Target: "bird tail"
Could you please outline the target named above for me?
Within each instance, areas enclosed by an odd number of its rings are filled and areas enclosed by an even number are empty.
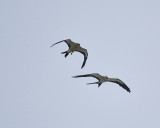
[[[69,55],[68,51],[64,51],[66,52],[62,52],[61,54],[65,54],[65,58]]]
[[[98,86],[99,88],[102,83],[98,82],[93,82],[95,83],[87,83],[87,85],[94,84],[98,84]]]

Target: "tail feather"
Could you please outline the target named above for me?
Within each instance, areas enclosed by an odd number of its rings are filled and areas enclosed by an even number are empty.
[[[98,86],[99,88],[102,83],[98,82],[93,82],[95,83],[87,83],[87,85],[94,84],[98,84]]]
[[[87,83],[87,85],[94,84],[98,84],[98,82],[93,82],[95,83]]]
[[[61,54],[65,54],[65,58],[69,55],[68,51],[64,51],[66,52],[62,52]]]

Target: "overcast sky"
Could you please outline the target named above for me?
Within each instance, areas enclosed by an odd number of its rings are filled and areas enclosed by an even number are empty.
[[[160,128],[160,46],[160,0],[37,0],[0,0],[0,61],[1,65],[0,70],[0,127],[3,128],[108,128]],[[72,76],[82,74],[87,74],[90,73],[96,73],[123,80],[132,91],[129,93],[118,85],[113,83],[106,82],[99,88],[95,85],[86,85],[86,83],[98,81],[93,78],[85,78],[73,79]],[[59,44],[51,48],[49,47],[54,43],[65,39],[70,39],[81,44],[81,46],[87,49],[89,54],[85,67],[81,69],[83,59],[83,55],[76,52],[66,58],[60,53],[67,50],[68,46],[64,43]]]

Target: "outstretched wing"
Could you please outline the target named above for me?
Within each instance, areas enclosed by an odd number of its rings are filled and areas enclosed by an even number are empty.
[[[65,39],[67,40],[58,41],[60,42],[55,43],[52,45],[50,46],[52,47],[57,44],[63,42],[65,42],[68,46],[70,49],[71,45],[75,42],[73,42],[69,39]]]
[[[99,80],[100,80],[100,76],[101,77],[98,73],[93,73],[91,74],[79,75],[73,76],[73,78],[86,77],[93,77]]]
[[[117,83],[118,84],[123,88],[129,92],[131,92],[129,88],[124,82],[119,79],[115,78],[108,78],[107,81]]]
[[[88,54],[87,50],[81,47],[80,46],[77,50],[76,48],[76,51],[82,53],[84,56],[84,60],[81,68],[83,68],[85,65],[86,61],[88,57]]]

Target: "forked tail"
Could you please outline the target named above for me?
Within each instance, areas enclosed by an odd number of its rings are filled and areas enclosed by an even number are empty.
[[[64,51],[66,52],[62,52],[61,54],[65,54],[65,58],[69,55],[68,51]]]
[[[93,82],[95,83],[87,83],[87,85],[94,84],[98,84],[98,86],[99,88],[102,83],[98,82]]]

